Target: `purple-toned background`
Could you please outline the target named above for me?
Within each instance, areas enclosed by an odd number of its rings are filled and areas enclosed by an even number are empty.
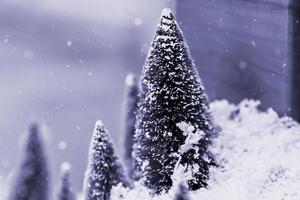
[[[20,155],[22,136],[31,121],[39,121],[42,125],[51,166],[52,184],[57,181],[60,163],[67,161],[72,164],[72,178],[77,190],[80,190],[86,164],[88,147],[95,121],[100,119],[104,122],[114,138],[118,151],[122,154],[122,129],[124,82],[127,73],[140,74],[161,10],[165,7],[173,8],[186,38],[210,98],[214,100],[224,98],[236,103],[245,98],[253,98],[262,100],[263,108],[272,107],[281,114],[290,112],[292,64],[290,53],[290,17],[288,0],[188,0],[150,0],[92,0],[88,1],[76,0],[31,0],[27,1],[17,0],[0,0],[0,188],[2,178],[12,174]]]
[[[112,0],[91,1],[84,3],[80,0],[66,0],[22,1],[0,0],[0,139],[0,177],[5,176],[12,171],[20,154],[20,136],[26,131],[30,121],[38,121],[45,125],[43,129],[45,134],[53,178],[52,182],[56,181],[60,163],[67,161],[72,164],[73,181],[77,189],[80,189],[87,158],[88,147],[95,121],[99,119],[103,120],[118,145],[120,145],[120,126],[122,119],[122,109],[124,82],[126,74],[130,72],[138,74],[141,70],[151,38],[161,11],[165,6],[170,6],[171,2],[167,1],[126,0],[122,1]]]

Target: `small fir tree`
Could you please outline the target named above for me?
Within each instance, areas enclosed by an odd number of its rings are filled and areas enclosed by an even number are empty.
[[[128,74],[126,78],[125,84],[126,86],[125,96],[126,100],[125,107],[125,125],[124,129],[125,133],[123,134],[125,137],[124,143],[125,153],[124,158],[126,165],[128,173],[128,175],[131,179],[135,179],[134,171],[133,166],[133,160],[132,155],[134,140],[136,117],[138,98],[138,85],[136,79],[133,74]]]
[[[189,193],[188,189],[185,183],[181,183],[181,185],[180,183],[176,193],[175,198],[174,200],[190,200],[189,196],[188,192]]]
[[[48,200],[48,191],[49,179],[46,158],[44,152],[44,147],[41,138],[38,125],[36,124],[31,124],[29,129],[29,133],[26,139],[27,139],[25,145],[24,152],[24,156],[20,164],[14,184],[14,186],[12,189],[10,199],[13,200]]]
[[[62,166],[61,172],[62,170],[62,176],[61,183],[58,195],[58,200],[75,200],[75,198],[71,185],[70,178],[69,167],[66,167],[68,168]]]
[[[140,174],[145,180],[145,185],[156,193],[169,190],[172,185],[172,181],[171,177],[174,171],[174,168],[180,164],[186,167],[186,172],[193,175],[186,181],[191,190],[195,190],[201,187],[205,187],[208,177],[210,160],[207,155],[207,150],[213,130],[210,114],[208,110],[208,101],[203,86],[193,62],[189,54],[189,51],[181,31],[170,9],[164,9],[160,18],[157,30],[152,43],[142,72],[140,92],[140,97],[136,128],[135,138],[137,142],[134,146],[135,157],[137,165],[136,167]],[[191,138],[193,134],[201,135],[189,150],[180,148],[186,143],[186,138]],[[189,135],[179,125],[184,123],[191,127]]]
[[[90,146],[89,152],[89,156],[88,167],[85,176],[85,196],[87,200],[109,200],[112,187],[121,183],[125,186],[129,185],[126,180],[122,166],[115,154],[112,141],[111,140],[108,132],[101,121],[97,121],[95,127]]]

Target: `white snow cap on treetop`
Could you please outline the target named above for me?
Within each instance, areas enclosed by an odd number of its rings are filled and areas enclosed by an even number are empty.
[[[104,123],[100,120],[99,120],[97,121],[96,121],[93,133],[93,136],[91,141],[92,143],[95,142],[96,138],[102,137],[106,138],[109,137],[108,134],[108,132],[106,128],[105,127]]]
[[[62,163],[60,168],[63,173],[66,172],[70,171],[71,167],[71,164],[68,162],[64,162]]]
[[[98,128],[104,129],[104,124],[101,120],[97,120],[99,121],[96,121],[95,126],[95,128],[100,127]]]
[[[173,32],[172,28],[171,27],[175,24],[177,24],[175,20],[174,14],[170,8],[167,8],[163,9],[163,10],[159,20],[158,27],[161,27],[164,32],[169,33]],[[167,36],[163,34],[160,34],[157,39],[160,38],[164,40],[170,39],[171,36]],[[175,39],[174,37],[173,39]]]
[[[133,86],[135,81],[135,76],[134,75],[130,73],[131,74],[127,74],[125,81],[126,86]]]
[[[171,17],[173,14],[172,10],[170,8],[166,8],[162,10],[161,18],[162,16],[163,18],[163,16],[168,18],[172,18]]]

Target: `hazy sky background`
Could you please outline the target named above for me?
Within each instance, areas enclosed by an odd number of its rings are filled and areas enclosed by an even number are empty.
[[[150,41],[161,11],[165,6],[171,6],[171,2],[159,0],[152,1],[140,0],[91,0],[87,1],[79,0],[36,0],[26,1],[0,0],[0,7],[0,148],[0,177],[6,177],[16,166],[16,162],[20,155],[20,136],[27,131],[28,124],[32,121],[42,122],[53,177],[52,184],[56,180],[60,163],[67,161],[72,164],[73,180],[77,190],[80,189],[87,158],[88,147],[95,121],[99,119],[103,120],[118,145],[120,145],[120,126],[122,119],[122,111],[124,80],[127,73],[131,72],[138,74],[141,70]]]

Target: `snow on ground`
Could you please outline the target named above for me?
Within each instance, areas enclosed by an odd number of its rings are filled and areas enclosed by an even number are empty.
[[[208,189],[203,189],[195,192],[191,192],[190,196],[192,200],[255,200],[300,200],[300,125],[287,117],[279,117],[276,112],[270,109],[265,112],[258,111],[259,101],[245,100],[238,105],[229,104],[226,100],[213,102],[211,105],[211,110],[217,125],[221,130],[218,137],[214,141],[211,150],[216,156],[219,167],[211,169],[211,176]],[[136,182],[136,188],[131,191],[120,186],[115,187],[112,192],[112,199],[115,200],[125,199],[130,200],[140,199],[147,200],[164,200],[173,199],[177,188],[173,188],[170,193],[154,198],[150,196],[148,190]],[[1,176],[0,181],[0,199],[6,199],[8,188],[7,180]],[[173,178],[178,181],[178,176]]]
[[[273,200],[285,200],[300,199],[300,164],[299,160],[300,148],[300,125],[289,118],[285,117],[280,118],[271,108],[264,112],[258,111],[259,101],[242,101],[238,106],[231,105],[225,101],[214,102],[211,107],[216,122],[222,129],[219,136],[215,141],[212,150],[216,154],[220,167],[211,170],[211,178],[209,190],[203,190],[197,193],[193,194],[194,199],[220,199],[221,196],[223,200],[232,199],[239,199],[246,200],[255,199],[260,200],[264,199]]]
[[[213,102],[211,106],[212,113],[215,119],[215,123],[220,127],[219,137],[214,140],[211,150],[216,156],[219,167],[211,169],[211,176],[208,189],[202,189],[198,191],[190,193],[191,199],[196,200],[202,199],[211,200],[294,200],[300,200],[300,163],[299,159],[300,151],[300,125],[287,117],[279,117],[276,112],[269,108],[266,112],[258,111],[259,101],[245,100],[238,105],[229,104],[226,100]],[[148,193],[146,189],[141,186],[136,187],[136,189],[129,191],[120,186],[113,189],[112,200],[123,199],[131,200],[136,199],[154,199]],[[162,200],[173,199],[175,188],[169,194],[154,198]]]

